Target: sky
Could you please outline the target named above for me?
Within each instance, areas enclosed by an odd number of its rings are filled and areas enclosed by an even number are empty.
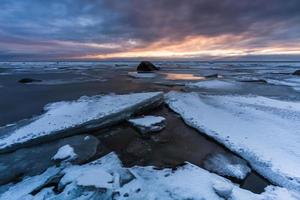
[[[53,60],[139,60],[143,59],[152,60],[300,60],[300,0],[295,0],[0,0],[0,61],[30,61]]]

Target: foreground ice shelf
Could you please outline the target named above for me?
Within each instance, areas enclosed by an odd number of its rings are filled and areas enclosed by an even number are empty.
[[[147,109],[157,106],[163,101],[163,95],[159,92],[151,92],[147,93],[136,93],[124,95],[101,95],[89,97],[81,97],[80,99],[73,101],[64,101],[50,104],[44,107],[45,113],[35,118],[24,124],[23,122],[14,126],[4,127],[0,128],[1,135],[5,135],[0,140],[0,152],[3,152],[19,148],[39,142],[58,138],[76,134],[85,131],[103,127],[127,119],[135,113]]]
[[[190,93],[170,92],[165,97],[168,104],[171,109],[180,114],[184,121],[189,125],[208,135],[248,161],[255,170],[275,184],[300,191],[300,119],[300,102],[291,102],[271,99],[259,96],[233,96],[201,95],[197,93]]]
[[[126,168],[122,166],[121,162],[115,153],[111,153],[99,159],[84,165],[70,165],[63,168],[50,168],[42,174],[34,177],[30,177],[16,184],[9,187],[4,193],[0,194],[0,200],[5,200],[8,198],[11,200],[23,199],[30,200],[37,200],[41,199],[48,200],[71,200],[76,199],[80,200],[103,199],[112,199],[121,200],[125,199],[138,200],[143,199],[152,200],[157,199],[168,200],[189,199],[202,200],[200,199],[217,200],[225,199],[236,200],[296,200],[300,198],[300,194],[283,188],[272,186],[267,187],[265,192],[261,194],[255,194],[249,191],[242,189],[228,180],[194,165],[189,163],[176,169],[169,169],[157,170],[152,167],[138,167]],[[55,176],[57,182],[57,188],[47,185],[51,180],[55,180]],[[56,178],[60,176],[60,181]]]

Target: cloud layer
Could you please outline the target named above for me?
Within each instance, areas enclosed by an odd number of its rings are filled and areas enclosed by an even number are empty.
[[[138,57],[170,59],[175,58],[188,58],[199,59],[220,58],[236,56],[281,56],[286,57],[290,55],[293,59],[300,54],[300,0],[294,0],[283,1],[279,0],[243,0],[239,1],[233,0],[157,0],[153,1],[145,0],[92,0],[88,1],[82,0],[53,0],[49,1],[33,0],[2,0],[0,6],[0,60],[34,60],[87,59],[130,59]]]

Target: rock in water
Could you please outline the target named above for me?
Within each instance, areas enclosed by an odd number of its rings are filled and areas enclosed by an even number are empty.
[[[300,70],[295,70],[297,71],[293,72],[293,76],[294,75],[300,76]]]
[[[149,133],[157,132],[162,130],[166,125],[166,120],[164,117],[158,116],[145,116],[140,118],[130,119],[129,122],[136,128],[137,128],[140,133],[144,136],[145,136]]]
[[[21,79],[17,82],[22,83],[28,83],[37,82],[41,82],[42,80],[35,79],[29,78],[25,78]]]
[[[139,93],[123,95],[101,95],[90,97],[83,97],[75,101],[66,101],[54,103],[45,106],[45,113],[26,122],[18,123],[13,126],[7,126],[0,128],[0,135],[3,135],[0,142],[0,152],[6,152],[18,149],[23,147],[64,137],[109,126],[117,123],[121,121],[126,120],[135,114],[159,106],[163,101],[163,93],[159,92],[149,92],[147,93]]]
[[[152,62],[147,61],[142,61],[139,65],[138,64],[137,71],[142,72],[155,71],[160,69],[151,63]]]
[[[204,76],[206,78],[218,78],[220,76],[217,74],[212,74]]]

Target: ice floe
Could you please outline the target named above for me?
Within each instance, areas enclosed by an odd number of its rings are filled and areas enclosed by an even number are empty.
[[[140,167],[124,168],[118,158],[113,152],[99,159],[81,166],[77,165],[67,167],[59,174],[63,177],[59,181],[56,191],[52,186],[45,186],[46,181],[57,172],[50,174],[46,172],[41,175],[30,178],[10,187],[8,191],[0,195],[0,200],[5,200],[9,197],[10,200],[22,199],[35,200],[41,199],[50,200],[69,200],[76,199],[80,200],[95,199],[114,199],[118,200],[129,199],[133,200],[148,199],[162,199],[166,200],[185,199],[199,199],[220,200],[224,198],[234,200],[279,200],[286,199],[296,200],[300,198],[299,193],[282,188],[273,186],[267,187],[265,192],[261,194],[255,194],[249,191],[242,189],[228,180],[194,165],[189,163],[176,169],[168,169],[158,170],[153,167]],[[29,183],[28,180],[31,180],[30,185],[24,185]]]
[[[165,123],[166,119],[164,117],[158,116],[150,116],[151,115],[142,117],[138,118],[130,119],[128,121],[139,130],[142,134],[146,134],[152,132],[156,132],[160,131],[164,128],[166,124]]]
[[[241,156],[258,172],[275,184],[300,191],[300,122],[300,102],[293,102],[277,100],[259,96],[232,96],[202,95],[195,93],[187,93],[171,92],[166,95],[166,101],[171,109],[180,114],[183,119],[186,123],[213,138]]]
[[[245,161],[241,159],[236,156],[228,154],[229,155],[218,153],[216,154],[210,155],[209,157],[205,159],[204,164],[204,168],[212,172],[214,172],[222,176],[224,176],[233,177],[239,179],[244,179],[251,170],[247,165]]]
[[[31,143],[62,137],[75,134],[84,130],[88,130],[105,126],[127,119],[133,114],[144,109],[154,107],[163,102],[163,96],[161,92],[149,92],[147,93],[136,93],[124,95],[101,95],[89,97],[82,97],[78,100],[72,101],[65,101],[48,104],[45,108],[45,113],[31,120],[25,124],[1,128],[1,135],[5,135],[0,140],[0,151],[5,151],[15,149]]]

